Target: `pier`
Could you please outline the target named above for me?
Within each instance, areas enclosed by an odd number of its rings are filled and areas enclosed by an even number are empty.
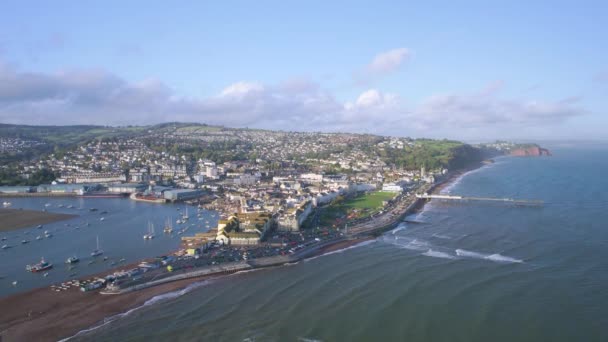
[[[536,200],[527,200],[507,198],[500,198],[478,197],[467,197],[463,196],[451,195],[429,194],[425,193],[423,194],[416,194],[416,197],[422,199],[436,199],[445,200],[468,201],[476,201],[497,202],[508,203],[517,205],[530,206],[542,206],[544,201]]]

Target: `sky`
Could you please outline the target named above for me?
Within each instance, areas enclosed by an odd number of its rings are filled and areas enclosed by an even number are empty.
[[[142,1],[4,1],[0,6],[0,123],[136,125],[175,121],[197,122],[218,125],[300,131],[356,132],[386,135],[474,140],[509,139],[607,139],[608,57],[608,2],[512,1],[394,1],[254,1],[182,1],[178,2]]]

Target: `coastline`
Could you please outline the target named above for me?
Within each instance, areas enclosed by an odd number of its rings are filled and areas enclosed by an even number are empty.
[[[22,209],[0,208],[0,231],[9,231],[29,227],[33,227],[40,225],[61,221],[76,217],[79,215],[64,214]]]
[[[40,341],[55,341],[75,337],[80,332],[95,328],[105,324],[107,320],[119,319],[123,314],[140,307],[153,298],[172,292],[185,289],[193,284],[203,281],[222,277],[222,275],[212,274],[162,284],[135,291],[109,296],[81,292],[76,288],[60,292],[53,292],[47,287],[37,289],[0,299],[0,306],[4,307],[19,308],[10,311],[4,310],[0,313],[0,337],[7,341],[35,340]],[[376,234],[366,233],[351,239],[343,239],[321,247],[300,258],[304,260],[343,250],[376,238]],[[429,193],[437,193],[471,171],[484,166],[480,163],[461,170],[454,171],[449,174],[440,182],[434,185],[429,189]],[[423,209],[427,200],[414,200],[396,220],[376,230],[378,232],[383,232],[394,228],[405,216]]]

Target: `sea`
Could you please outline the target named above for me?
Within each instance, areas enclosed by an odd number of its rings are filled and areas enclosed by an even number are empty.
[[[367,341],[608,341],[608,179],[605,175],[608,165],[608,145],[554,143],[549,146],[554,156],[537,158],[499,157],[491,164],[465,174],[442,191],[454,195],[543,200],[544,206],[517,206],[509,203],[431,201],[418,213],[376,239],[342,250],[287,266],[241,273],[196,283],[185,289],[152,298],[142,306],[106,319],[104,323],[81,332],[68,340],[75,341]]]
[[[36,288],[60,284],[73,279],[85,279],[89,276],[105,271],[149,258],[167,254],[180,248],[181,236],[193,235],[197,232],[204,232],[217,225],[218,213],[204,210],[198,211],[197,207],[184,204],[158,204],[134,201],[127,198],[44,197],[12,198],[0,198],[0,202],[8,201],[13,209],[27,209],[76,215],[71,219],[45,224],[39,229],[35,226],[12,231],[0,232],[0,246],[9,245],[9,249],[0,249],[0,297],[22,292]],[[53,268],[45,272],[33,273],[26,271],[26,265],[38,263],[42,259],[53,264]],[[151,240],[144,240],[143,235],[148,233],[148,224],[154,226],[155,238]],[[173,234],[164,234],[163,230],[169,219],[173,227]],[[90,253],[97,249],[97,241],[104,252],[101,256],[92,257]],[[175,222],[188,211],[189,221],[181,225]],[[64,262],[71,256],[76,256],[81,260],[77,263],[69,265]],[[50,237],[45,237],[45,231],[49,233]],[[23,244],[23,239],[29,242]],[[178,234],[181,229],[184,233]]]

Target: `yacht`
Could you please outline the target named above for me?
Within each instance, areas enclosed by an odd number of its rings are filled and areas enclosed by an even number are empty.
[[[167,219],[167,221],[164,228],[164,233],[171,233],[173,230],[171,222],[171,219]]]
[[[149,240],[154,238],[155,237],[154,230],[154,225],[150,222],[148,222],[148,233],[146,234],[144,234],[143,239],[145,240]]]
[[[91,251],[91,256],[95,257],[103,254],[105,252],[100,248],[99,239],[99,238],[98,235],[96,240],[97,242],[97,247],[92,253]]]

